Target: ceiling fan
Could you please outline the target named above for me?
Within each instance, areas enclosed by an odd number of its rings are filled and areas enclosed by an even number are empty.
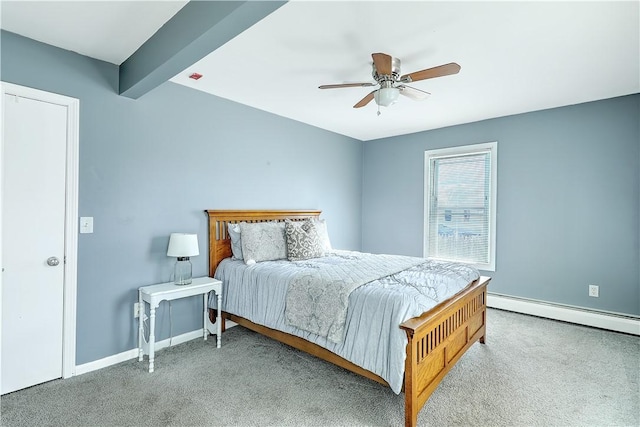
[[[379,88],[371,92],[352,107],[355,108],[360,108],[366,105],[373,99],[378,106],[388,106],[396,102],[400,94],[408,97],[414,100],[422,100],[427,98],[431,93],[405,85],[408,83],[438,77],[456,74],[460,71],[461,67],[456,63],[450,63],[426,69],[403,75],[400,75],[400,60],[384,53],[373,53],[372,74],[377,83],[365,82],[367,83],[352,83],[321,85],[318,89],[329,89],[353,87],[366,87],[379,85]]]

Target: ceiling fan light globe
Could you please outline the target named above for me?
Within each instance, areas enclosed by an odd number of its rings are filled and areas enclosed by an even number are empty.
[[[385,87],[387,88],[382,88],[376,91],[374,95],[374,98],[377,105],[387,107],[391,105],[397,101],[400,92],[398,88],[392,87]]]

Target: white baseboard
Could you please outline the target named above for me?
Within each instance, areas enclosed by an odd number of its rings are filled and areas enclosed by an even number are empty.
[[[138,358],[138,348],[130,350],[88,363],[76,366],[75,371],[75,375],[79,375],[100,369],[126,361],[131,359]],[[169,344],[174,345],[180,344],[198,338],[203,339],[203,329],[199,329],[172,338],[159,341],[155,343],[155,352],[169,346]]]
[[[131,359],[138,358],[138,348],[127,350],[127,351],[84,364],[75,366],[75,370],[74,375],[79,375],[100,369],[126,361]],[[176,345],[195,339],[202,339],[203,335],[203,329],[199,329],[168,339],[166,339],[155,343],[155,351],[157,351],[170,346]],[[225,323],[225,328],[228,329],[238,324],[228,320]]]
[[[640,335],[640,318],[629,315],[592,310],[583,308],[564,305],[497,294],[488,293],[487,303],[487,307],[500,309],[578,324],[588,326],[636,335]]]
[[[640,318],[627,315],[590,310],[581,308],[497,294],[488,293],[487,306],[491,308],[495,308],[588,326],[636,335],[640,335]],[[138,357],[138,348],[130,350],[75,367],[75,375],[79,375],[100,369]],[[199,329],[172,338],[163,340],[156,343],[156,351],[173,345],[180,344],[195,339],[202,338],[203,330]],[[227,329],[237,325],[227,319],[225,325]]]

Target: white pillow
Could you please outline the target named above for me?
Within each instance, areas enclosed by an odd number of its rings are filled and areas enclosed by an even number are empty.
[[[270,222],[248,223],[240,222],[242,252],[245,263],[249,265],[254,262],[266,261],[283,259],[287,259],[287,247],[285,233],[285,226],[283,222]]]
[[[319,241],[322,248],[324,252],[332,251],[332,248],[329,237],[326,223],[325,219],[317,219],[313,222],[315,222]]]
[[[243,257],[241,241],[241,231],[239,223],[228,223],[228,232],[231,242],[231,248],[233,256],[233,259],[239,260],[243,260]]]

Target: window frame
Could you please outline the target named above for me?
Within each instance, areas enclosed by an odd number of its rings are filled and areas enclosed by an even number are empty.
[[[423,236],[423,258],[460,262],[460,261],[429,256],[429,240],[430,208],[432,195],[431,188],[432,164],[432,159],[465,156],[489,152],[490,170],[490,186],[489,217],[488,247],[489,261],[486,263],[468,263],[479,270],[491,271],[495,271],[496,265],[496,222],[497,213],[496,209],[497,205],[497,165],[498,158],[497,153],[498,141],[429,150],[425,150],[424,179],[424,208],[423,219],[424,223]]]

